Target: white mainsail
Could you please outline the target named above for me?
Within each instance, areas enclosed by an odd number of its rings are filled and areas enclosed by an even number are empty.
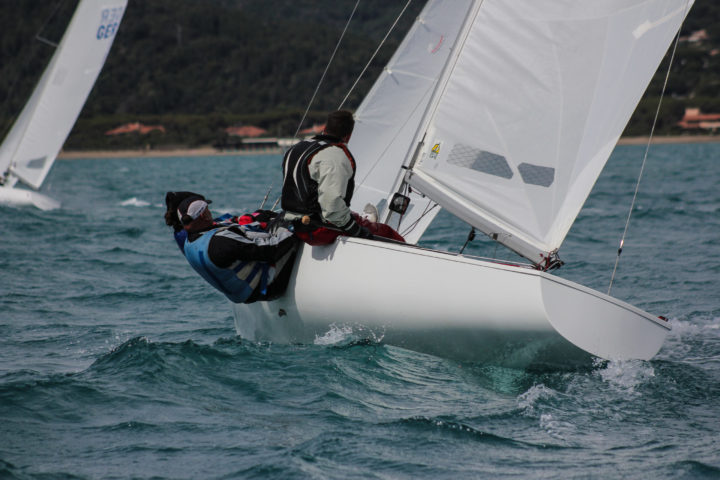
[[[469,17],[462,32],[454,31],[450,38],[458,41],[439,81],[427,81],[437,86],[431,101],[423,94],[412,107],[430,104],[413,143],[423,143],[412,169],[407,172],[406,182],[457,216],[537,264],[560,246],[607,160],[632,113],[694,0],[514,0],[476,0],[469,6]],[[399,95],[396,103],[388,96],[368,99],[358,111],[361,130],[367,128],[363,116],[379,107],[391,112],[406,100]],[[456,2],[434,2],[430,5],[449,14]],[[409,166],[414,149],[411,145],[402,161]],[[367,179],[357,190],[378,188]],[[456,8],[465,17],[469,5],[465,1]],[[404,62],[399,51],[394,62]],[[398,151],[385,156],[396,158]],[[386,102],[379,106],[368,102]]]
[[[67,29],[53,57],[20,115],[0,147],[0,178],[5,177],[5,188],[12,187],[18,180],[35,189],[39,189],[47,175],[72,128],[95,82],[108,54],[126,7],[127,0],[81,0]]]

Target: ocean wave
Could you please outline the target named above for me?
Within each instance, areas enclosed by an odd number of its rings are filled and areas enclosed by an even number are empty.
[[[518,405],[522,410],[524,415],[529,416],[536,416],[536,407],[540,401],[542,401],[557,397],[558,392],[542,384],[536,384],[518,397],[517,400]]]
[[[703,365],[711,365],[720,366],[720,318],[706,312],[694,312],[685,319],[671,318],[672,329],[669,333],[660,357],[675,361]]]
[[[132,197],[121,202],[119,205],[124,206],[143,207],[150,206],[150,202],[144,201],[145,200],[140,200],[136,197]]]
[[[131,421],[125,421],[118,423],[111,423],[98,428],[102,431],[110,433],[120,433],[130,431],[136,434],[143,432],[151,432],[157,428],[157,424],[153,423],[129,420]]]
[[[515,440],[482,431],[460,422],[422,416],[414,416],[412,417],[398,420],[392,423],[404,426],[416,427],[422,430],[438,431],[442,431],[454,434],[466,436],[491,443],[499,443],[522,444]]]
[[[318,336],[317,334],[313,342],[315,345],[336,346],[369,345],[382,343],[384,332],[378,332],[361,325],[331,324],[328,331]]]
[[[418,429],[424,432],[437,432],[446,433],[457,437],[461,437],[500,447],[505,446],[524,448],[528,447],[545,450],[550,449],[564,449],[569,448],[563,445],[556,445],[545,443],[534,443],[522,440],[515,439],[484,431],[471,426],[463,422],[423,416],[415,416],[391,422],[391,424]]]
[[[697,479],[701,478],[716,479],[720,476],[720,467],[697,461],[691,460],[686,460],[688,461],[675,462],[670,465],[668,469],[672,471],[673,478],[680,478]]]
[[[204,364],[222,362],[230,358],[229,354],[221,350],[208,346],[197,344],[191,340],[180,343],[163,342],[159,343],[152,342],[143,336],[137,336],[126,341],[95,361],[89,369],[96,372],[111,370],[117,371],[132,370],[136,373],[149,372],[154,372],[165,367],[179,366],[179,364]]]
[[[154,342],[145,337],[135,337],[125,342],[97,359],[82,375],[94,381],[113,386],[113,390],[119,389],[122,396],[130,402],[144,401],[149,391],[158,403],[187,410],[197,417],[201,417],[204,411],[234,410],[249,402],[267,402],[269,388],[276,385],[259,372],[273,362],[272,356],[243,342],[238,345],[227,344],[205,345],[189,340],[182,342]],[[283,359],[278,357],[276,364],[282,363]]]
[[[0,477],[4,480],[26,480],[34,477],[24,474],[21,468],[9,462],[7,462],[0,458]],[[76,477],[67,475],[63,478],[78,478]]]
[[[157,294],[147,290],[140,285],[138,285],[112,291],[102,290],[95,293],[91,292],[85,292],[81,294],[73,294],[69,295],[64,299],[76,302],[104,302],[108,305],[118,305],[133,301],[150,300],[157,298]]]
[[[603,382],[615,389],[616,393],[623,395],[635,395],[638,388],[648,383],[649,380],[655,377],[655,371],[653,367],[650,363],[638,360],[611,360],[613,361],[602,362],[602,367],[595,370],[595,374],[601,378]]]

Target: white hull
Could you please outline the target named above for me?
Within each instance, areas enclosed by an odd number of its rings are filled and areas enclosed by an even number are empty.
[[[588,353],[604,359],[650,359],[658,352],[670,327],[666,322],[626,303],[569,281],[522,266],[507,265],[409,246],[341,237],[335,244],[322,247],[302,246],[287,292],[279,300],[234,306],[237,333],[247,339],[259,341],[311,343],[334,326],[352,326],[355,331],[365,332],[386,343],[440,356],[466,361],[488,361],[520,366],[537,363],[570,364],[591,359]]]
[[[53,199],[47,196],[37,192],[19,188],[5,187],[0,187],[0,205],[27,206],[34,206],[42,210],[52,210],[60,207],[60,203]]]

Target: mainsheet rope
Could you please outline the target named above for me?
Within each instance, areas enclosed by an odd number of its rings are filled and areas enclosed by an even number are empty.
[[[662,103],[665,93],[680,37],[680,33],[686,17],[690,0],[687,0],[683,19],[677,33],[660,96],[648,139],[639,173],[630,207],[628,213],[624,229],[620,242],[616,258],[609,285],[607,294],[610,295],[622,251],[637,197],[653,137]]]

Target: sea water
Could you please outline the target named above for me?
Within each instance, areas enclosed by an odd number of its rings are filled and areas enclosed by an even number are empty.
[[[650,151],[612,289],[613,295],[669,319],[673,329],[658,355],[650,361],[602,362],[577,370],[520,370],[485,364],[460,363],[383,344],[381,339],[362,338],[342,322],[309,345],[256,344],[236,336],[230,305],[187,266],[163,221],[165,191],[192,190],[209,196],[214,213],[255,210],[271,185],[268,207],[277,197],[280,173],[277,155],[58,160],[43,191],[62,202],[62,209],[44,212],[31,208],[0,207],[0,243],[3,252],[0,285],[0,479],[98,478],[217,479],[240,478],[297,479],[634,478],[720,478],[720,144],[654,145]],[[559,253],[566,264],[557,274],[604,292],[608,289],[645,147],[618,146]],[[424,245],[457,252],[465,241],[469,227],[442,212],[424,238]],[[479,236],[468,245],[466,253],[500,257],[510,255]]]

